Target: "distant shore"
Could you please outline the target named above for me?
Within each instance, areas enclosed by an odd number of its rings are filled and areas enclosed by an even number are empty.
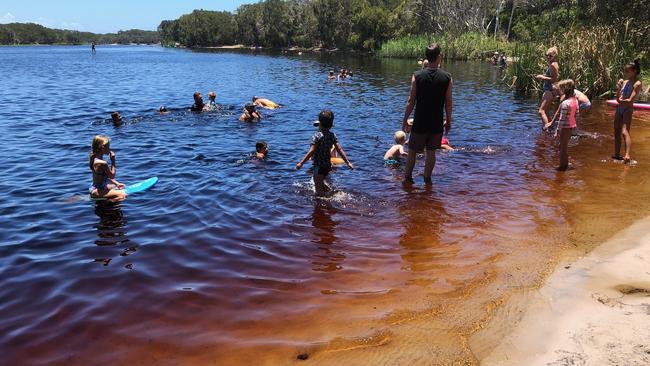
[[[650,365],[650,217],[636,223],[582,258],[561,264],[549,278],[541,289],[514,296],[505,307],[498,312],[488,327],[476,334],[473,339],[473,348],[482,365]],[[514,329],[503,324],[514,323]]]

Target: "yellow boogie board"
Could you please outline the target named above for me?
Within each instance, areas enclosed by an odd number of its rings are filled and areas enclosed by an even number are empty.
[[[345,164],[344,160],[342,158],[336,157],[332,157],[330,160],[332,165],[341,165]]]

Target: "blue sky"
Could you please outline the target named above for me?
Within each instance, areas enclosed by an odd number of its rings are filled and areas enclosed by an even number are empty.
[[[0,5],[0,23],[21,22],[31,22],[54,28],[72,29],[100,33],[106,33],[135,28],[155,31],[161,20],[176,18],[195,9],[216,10],[224,10],[233,11],[243,3],[257,2],[257,0],[205,0],[201,1],[191,0],[65,0],[58,1],[51,0],[1,0]]]

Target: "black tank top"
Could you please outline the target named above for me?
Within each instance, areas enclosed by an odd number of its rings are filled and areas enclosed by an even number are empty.
[[[442,133],[444,130],[444,112],[446,100],[446,95],[451,79],[451,75],[443,70],[436,68],[437,69],[426,68],[415,73],[416,91],[416,105],[414,123],[412,129],[413,132],[422,134],[429,133]]]

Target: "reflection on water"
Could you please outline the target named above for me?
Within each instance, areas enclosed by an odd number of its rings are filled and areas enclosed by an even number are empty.
[[[433,186],[425,187],[419,175],[413,188],[401,188],[402,170],[384,167],[382,158],[400,124],[414,62],[352,55],[275,55],[220,52],[201,53],[152,47],[106,47],[91,59],[85,47],[0,47],[4,87],[0,89],[1,145],[0,214],[6,227],[0,235],[0,352],[11,365],[213,364],[234,365],[285,365],[306,351],[312,364],[430,364],[432,360],[472,364],[474,360],[465,340],[512,291],[537,284],[556,256],[566,248],[583,253],[646,212],[650,203],[649,171],[644,167],[650,156],[648,117],[635,113],[634,157],[638,164],[630,167],[609,162],[613,111],[598,103],[580,118],[581,135],[569,145],[573,171],[557,173],[557,140],[539,130],[536,101],[515,96],[500,83],[499,71],[482,63],[446,63],[455,80],[455,126],[449,138],[458,151],[438,154]],[[330,177],[338,192],[332,199],[315,200],[308,169],[296,173],[295,165],[307,150],[319,109],[332,108],[336,115],[334,131],[357,169],[338,169]],[[87,200],[89,144],[96,133],[110,135],[119,161],[119,180],[130,184],[154,175],[161,179],[154,189],[117,204]],[[253,125],[237,121],[239,110],[254,95],[269,97],[284,105]],[[194,91],[216,90],[222,109],[211,114],[188,113]],[[346,83],[326,83],[328,69],[351,68],[356,76]],[[269,142],[269,157],[265,162],[251,159],[257,139]],[[26,111],[23,103],[37,95],[55,95]],[[117,129],[108,119],[111,111],[120,110],[126,122]],[[171,113],[161,116],[156,110],[165,104]]]

